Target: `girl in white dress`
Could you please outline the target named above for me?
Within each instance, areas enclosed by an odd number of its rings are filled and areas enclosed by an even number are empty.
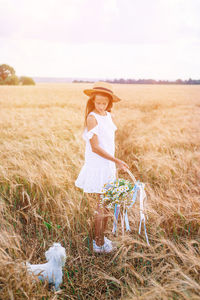
[[[98,196],[97,211],[94,222],[95,228],[95,240],[93,240],[93,250],[100,253],[105,252],[111,252],[113,249],[112,242],[103,235],[106,228],[108,217],[106,216],[107,210],[106,208],[101,208],[99,204],[101,192],[104,184],[116,179],[116,164],[119,169],[125,170],[128,166],[125,162],[115,157],[115,132],[117,128],[112,119],[110,112],[114,102],[120,101],[120,99],[113,93],[111,85],[105,82],[96,82],[93,87],[93,89],[84,90],[84,93],[90,97],[86,104],[85,119],[85,128],[83,133],[83,137],[86,143],[85,152],[85,162],[75,182],[76,187],[82,188],[85,193],[94,193]]]

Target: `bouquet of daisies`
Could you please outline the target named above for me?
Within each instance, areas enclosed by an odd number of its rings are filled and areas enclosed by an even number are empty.
[[[127,207],[131,204],[132,198],[132,194],[134,187],[130,181],[120,178],[119,178],[114,181],[105,184],[101,192],[102,192],[101,197],[100,203],[106,207],[109,208],[115,208],[115,205],[121,205],[126,208]]]
[[[101,192],[100,201],[100,205],[109,208],[113,208],[114,210],[113,233],[116,233],[117,229],[117,225],[119,214],[121,217],[122,233],[124,236],[124,224],[126,228],[126,231],[130,231],[128,216],[128,210],[132,207],[136,200],[139,191],[140,209],[140,216],[139,235],[141,231],[141,226],[144,222],[144,228],[147,244],[149,245],[148,237],[146,229],[145,221],[144,208],[144,199],[146,198],[146,194],[144,189],[145,185],[135,179],[134,175],[127,169],[127,173],[129,174],[133,181],[134,185],[129,181],[122,178],[119,178],[114,181],[105,184]]]

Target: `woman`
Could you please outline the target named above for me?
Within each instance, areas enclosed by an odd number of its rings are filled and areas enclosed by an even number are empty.
[[[84,93],[90,97],[87,102],[85,113],[85,127],[83,137],[86,142],[85,153],[85,162],[75,183],[77,187],[82,188],[85,193],[92,193],[97,195],[97,210],[95,216],[95,240],[93,240],[93,250],[98,253],[110,253],[113,249],[112,242],[104,236],[108,218],[106,215],[107,213],[107,209],[100,206],[100,196],[104,184],[116,179],[116,166],[120,169],[124,170],[129,167],[125,162],[115,157],[115,131],[117,128],[112,119],[110,112],[114,102],[117,102],[121,100],[113,93],[111,84],[103,82],[98,82],[94,84],[93,88],[84,90]]]

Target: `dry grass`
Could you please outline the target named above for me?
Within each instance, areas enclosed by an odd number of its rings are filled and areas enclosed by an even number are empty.
[[[139,220],[137,206],[130,214],[132,232],[122,240],[119,236],[115,239],[119,246],[117,252],[111,255],[94,255],[91,250],[90,229],[95,201],[74,187],[74,183],[84,159],[84,145],[81,134],[86,97],[81,91],[89,84],[41,84],[34,87],[0,87],[0,227],[1,231],[0,248],[0,299],[167,299],[200,299],[200,213],[199,209],[200,193],[200,134],[199,130],[200,118],[200,86],[115,85],[115,91],[125,100],[114,107],[114,112],[117,117],[116,156],[126,161],[137,178],[146,183],[148,198],[148,221],[147,225],[151,247],[146,246],[144,235],[139,236],[137,232]],[[52,243],[59,240],[66,249],[68,257],[64,272],[64,279],[61,292],[55,294],[37,280],[34,284],[21,263],[28,260],[34,263],[44,262],[44,252]],[[111,237],[111,220],[108,233]]]

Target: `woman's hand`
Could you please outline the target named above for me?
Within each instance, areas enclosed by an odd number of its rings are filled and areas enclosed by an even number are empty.
[[[130,168],[129,167],[124,161],[123,161],[119,159],[116,159],[115,163],[116,163],[117,168],[119,168],[119,170],[127,171],[125,170]]]

